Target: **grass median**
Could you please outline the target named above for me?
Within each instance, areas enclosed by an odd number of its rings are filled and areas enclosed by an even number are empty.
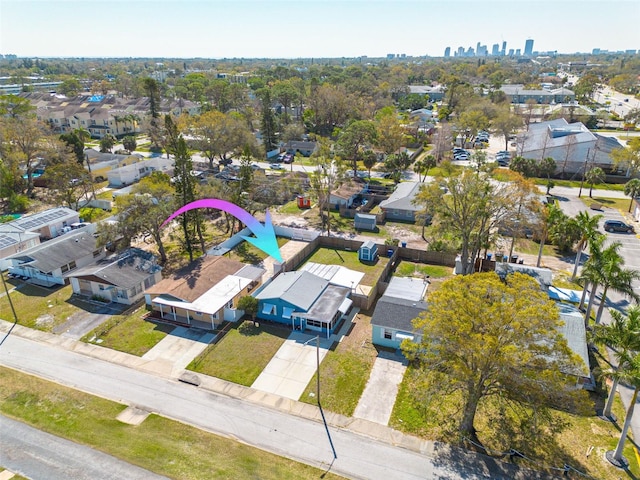
[[[44,431],[99,450],[146,469],[168,477],[184,480],[209,478],[218,479],[258,478],[263,479],[308,479],[323,478],[336,479],[340,477],[300,463],[152,414],[139,427],[122,423],[115,418],[126,406],[9,369],[0,367],[0,410],[3,414]]]

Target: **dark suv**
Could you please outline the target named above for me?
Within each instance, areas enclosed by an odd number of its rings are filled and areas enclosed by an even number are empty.
[[[608,220],[604,222],[604,230],[607,232],[620,232],[633,233],[635,232],[634,227],[625,223],[621,221],[615,220]]]

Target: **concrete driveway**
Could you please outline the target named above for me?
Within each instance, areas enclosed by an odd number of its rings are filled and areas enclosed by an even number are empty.
[[[402,380],[407,367],[407,362],[404,357],[385,351],[381,351],[377,356],[368,381],[364,391],[354,412],[354,417],[360,418],[384,425],[388,424],[395,402],[398,391],[398,387]]]
[[[141,357],[146,360],[151,360],[164,372],[169,374],[174,377],[179,376],[189,363],[207,347],[215,338],[216,334],[195,328],[177,327],[150,350]]]
[[[316,349],[316,341],[313,335],[293,331],[288,338],[276,353],[272,359],[254,382],[252,388],[271,393],[294,400],[298,400],[306,388],[316,371],[318,361],[317,356],[319,352],[319,359],[321,363],[334,340],[320,338],[320,348]]]

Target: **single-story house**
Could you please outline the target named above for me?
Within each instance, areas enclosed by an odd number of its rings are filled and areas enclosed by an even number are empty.
[[[417,213],[421,211],[422,207],[414,204],[413,202],[420,189],[422,183],[418,182],[403,182],[398,184],[395,190],[388,199],[384,200],[380,203],[380,208],[385,214],[385,218],[391,220],[400,221],[415,222]]]
[[[385,347],[398,349],[403,339],[407,339],[417,342],[421,339],[420,335],[415,333],[412,321],[427,309],[427,304],[424,300],[428,283],[420,278],[392,277],[384,294],[378,301],[371,319],[372,329],[372,344]]]
[[[282,273],[276,277],[255,296],[259,301],[257,317],[261,319],[289,325],[293,329],[317,331],[328,337],[338,327],[343,316],[350,311],[352,302],[349,298],[350,292],[349,288],[333,285],[327,280],[305,271],[295,271]]]
[[[359,230],[376,231],[376,219],[377,221],[376,215],[357,213],[356,212],[354,220],[354,229]]]
[[[4,231],[10,230],[23,231],[38,233],[41,240],[46,240],[57,237],[66,231],[65,227],[69,227],[71,224],[80,222],[79,213],[67,207],[57,207],[37,213],[23,216],[10,222],[3,224]]]
[[[105,254],[105,249],[97,246],[95,237],[87,229],[83,228],[43,243],[7,258],[6,261],[9,265],[9,272],[27,278],[29,282],[43,286],[64,285],[68,277],[77,269],[88,265],[103,258]]]
[[[594,167],[599,167],[606,171],[611,171],[615,168],[610,155],[613,150],[623,147],[615,137],[605,137],[592,132],[583,124],[579,122],[569,124],[564,118],[554,120],[530,124],[526,133],[518,136],[517,156],[538,160],[549,157],[554,159],[557,165],[556,173],[575,174],[583,174],[588,170]]]
[[[308,141],[295,141],[291,140],[285,144],[284,148],[287,153],[299,154],[303,156],[308,157],[312,155],[316,151],[318,147],[316,142]]]
[[[360,247],[358,251],[358,257],[360,261],[364,261],[371,262],[376,260],[378,249],[377,244],[372,240],[368,240],[363,243]]]
[[[142,298],[145,290],[154,285],[162,279],[161,268],[156,262],[155,255],[137,248],[131,248],[121,254],[100,260],[94,264],[77,270],[68,276],[75,294],[91,297],[96,296],[108,301],[128,305],[132,305]]]
[[[40,244],[40,235],[36,232],[30,232],[18,227],[11,227],[7,224],[0,224],[0,271],[4,271],[8,266],[7,262],[4,260],[5,258],[36,246]]]
[[[111,187],[120,187],[130,185],[149,175],[156,170],[170,175],[173,168],[174,159],[163,157],[155,157],[130,164],[111,170],[107,174],[107,178]]]
[[[445,95],[445,88],[441,85],[432,86],[426,85],[409,85],[409,93],[413,94],[428,95],[429,101],[438,102],[443,100]]]
[[[263,269],[245,264],[222,256],[206,256],[186,266],[171,277],[162,280],[147,290],[144,295],[146,303],[159,318],[184,325],[207,329],[214,329],[224,321],[238,321],[245,313],[237,308],[237,302],[242,297],[251,294],[262,282]]]
[[[329,200],[330,205],[335,206],[344,206],[350,209],[355,199],[359,196],[367,192],[368,186],[362,179],[357,177],[355,178],[351,178],[340,186],[334,191],[331,192]]]

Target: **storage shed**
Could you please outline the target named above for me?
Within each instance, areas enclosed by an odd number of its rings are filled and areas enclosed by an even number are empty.
[[[354,220],[354,226],[356,230],[361,230],[376,231],[376,216],[368,214],[356,213]]]
[[[360,261],[375,261],[377,256],[377,252],[378,248],[375,242],[371,240],[364,242],[361,246],[358,251],[358,257]]]
[[[297,204],[298,208],[303,209],[307,209],[311,207],[311,200],[308,196],[304,195],[298,195],[297,198]]]

